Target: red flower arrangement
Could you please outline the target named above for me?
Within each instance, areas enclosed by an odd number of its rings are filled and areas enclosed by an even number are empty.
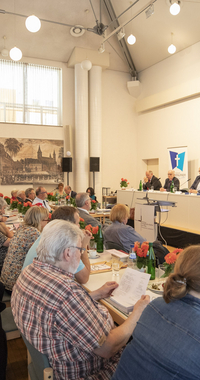
[[[92,200],[91,198],[91,209],[89,210],[96,210],[97,208],[97,203],[99,203],[95,200]]]
[[[0,193],[0,197],[3,197],[3,195],[4,194]]]
[[[121,189],[123,187],[127,187],[129,183],[127,179],[121,178],[120,185]]]
[[[137,240],[134,245],[134,250],[136,254],[137,258],[137,267],[140,269],[147,266],[147,253],[149,249],[149,244],[148,242],[144,242],[141,244]]]
[[[165,256],[165,260],[164,264],[163,264],[165,268],[165,273],[161,276],[164,277],[168,277],[171,272],[173,272],[175,263],[176,262],[179,255],[183,250],[184,249],[175,249],[175,250],[169,253]]]
[[[80,218],[79,222],[80,228],[81,229],[85,229],[85,222],[83,218]]]
[[[26,202],[24,202],[23,207],[21,211],[23,215],[25,214],[30,207],[32,207],[32,203],[28,201]]]
[[[94,237],[94,239],[96,235],[97,235],[99,227],[98,229],[98,226],[92,227],[92,225],[90,224],[86,226],[85,229],[86,230],[90,231]]]
[[[10,205],[11,199],[10,197],[6,196],[4,198],[5,202],[6,200],[7,205]]]

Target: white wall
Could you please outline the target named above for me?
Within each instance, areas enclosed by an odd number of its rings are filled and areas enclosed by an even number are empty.
[[[168,165],[167,152],[167,147],[184,146],[188,146],[188,176],[192,178],[188,185],[190,186],[197,174],[198,167],[200,166],[200,152],[199,148],[200,132],[200,97],[193,99],[138,115],[137,136],[138,148],[138,163],[137,180],[144,177],[144,166],[142,160],[152,158],[159,158],[159,175],[162,179],[162,184],[167,176]],[[140,73],[139,78],[142,84],[142,90],[141,99],[180,85],[184,83],[190,84],[194,79],[200,78],[199,63],[200,65],[200,43],[198,43],[179,53]]]
[[[137,157],[136,130],[137,116],[134,112],[134,100],[129,94],[126,87],[126,83],[130,80],[129,74],[108,70],[104,70],[102,77],[102,91],[103,103],[102,126],[102,160],[101,164],[102,186],[111,187],[111,190],[119,189],[119,184],[121,177],[126,177],[132,186],[135,186],[136,164]],[[62,68],[63,74],[63,79],[62,83],[63,91],[63,126],[71,124],[73,137],[74,135],[74,69],[69,69],[66,64],[56,62],[23,58],[23,62],[30,62],[40,64],[50,65]],[[64,140],[64,127],[53,127],[33,125],[8,124],[0,123],[0,136],[4,137],[53,139]],[[9,195],[13,186],[1,186],[1,192],[5,195]],[[75,172],[70,173],[70,184],[73,189],[73,179]],[[101,193],[96,195],[101,203]],[[46,186],[47,190],[51,190],[52,186]],[[18,188],[22,188],[21,184]]]

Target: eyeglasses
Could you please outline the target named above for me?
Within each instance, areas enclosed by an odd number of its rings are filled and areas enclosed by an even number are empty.
[[[69,247],[70,248],[75,248],[80,250],[80,254],[82,255],[85,251],[86,249],[81,247],[73,246]]]
[[[40,192],[40,194],[44,194],[48,192],[46,191],[42,192]]]
[[[41,221],[45,221],[48,222],[50,220],[48,219],[44,219]]]

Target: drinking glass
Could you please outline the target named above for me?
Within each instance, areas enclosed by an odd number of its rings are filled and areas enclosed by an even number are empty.
[[[113,261],[112,264],[112,271],[113,275],[119,276],[119,272],[120,266],[119,261]]]

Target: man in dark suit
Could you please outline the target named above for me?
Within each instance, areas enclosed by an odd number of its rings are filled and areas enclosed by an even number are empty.
[[[199,170],[199,174],[196,178],[191,187],[189,190],[190,193],[199,193],[200,191],[200,167]]]
[[[171,185],[171,184],[173,180],[174,186],[177,190],[178,191],[179,191],[180,183],[178,179],[179,178],[174,177],[175,173],[173,170],[169,170],[168,173],[168,177],[165,181],[165,183],[163,188],[160,188],[160,191],[168,191],[169,193]]]
[[[75,198],[77,194],[76,192],[72,191],[70,186],[66,185],[68,186],[65,186],[64,190],[68,197],[69,196],[73,198]]]
[[[147,171],[146,172],[146,177],[144,179],[143,189],[149,190],[150,189],[153,187],[153,190],[161,190],[159,189],[163,186],[162,185],[159,179],[153,175],[153,171],[149,170]]]

